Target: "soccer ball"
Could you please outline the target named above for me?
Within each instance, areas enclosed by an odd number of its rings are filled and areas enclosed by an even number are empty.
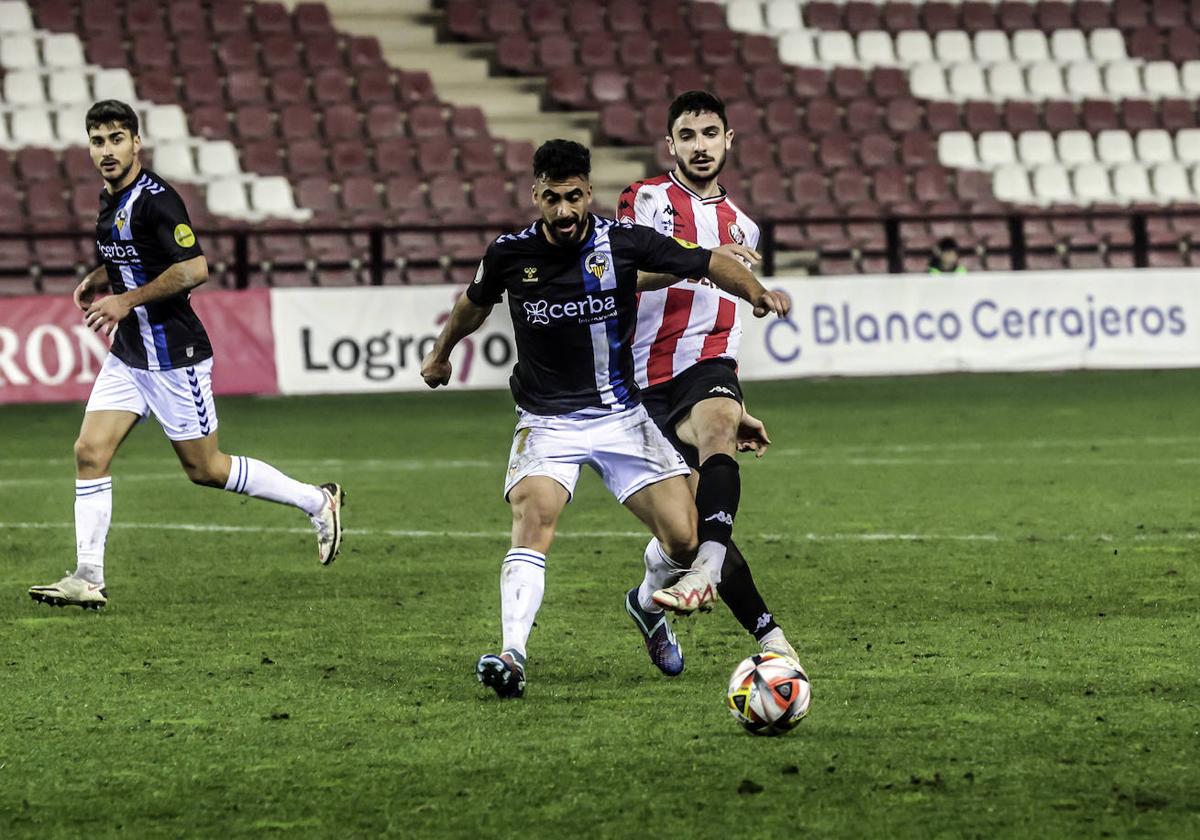
[[[749,732],[759,735],[781,735],[793,729],[808,713],[811,700],[810,686],[807,675],[798,663],[774,653],[764,653],[748,657],[737,666],[730,680],[727,696],[727,704],[732,715]]]

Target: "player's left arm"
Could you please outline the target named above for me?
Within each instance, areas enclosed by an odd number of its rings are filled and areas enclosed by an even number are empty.
[[[738,259],[749,268],[753,268],[761,262],[761,255],[752,248],[735,243],[727,243],[711,250]],[[673,275],[658,273],[639,272],[637,290],[641,292],[665,288],[683,279]]]
[[[208,276],[208,266],[204,256],[200,255],[180,262],[175,263],[149,283],[122,293],[105,297],[92,303],[86,311],[85,319],[88,327],[95,331],[111,334],[121,320],[128,316],[135,307],[172,297],[188,291],[205,282]]]

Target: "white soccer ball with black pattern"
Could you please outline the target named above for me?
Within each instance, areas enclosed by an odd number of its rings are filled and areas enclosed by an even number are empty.
[[[748,657],[737,666],[730,680],[727,696],[727,705],[734,718],[749,732],[759,735],[781,735],[793,729],[808,713],[811,701],[810,684],[806,673],[797,662],[775,653],[764,653]]]

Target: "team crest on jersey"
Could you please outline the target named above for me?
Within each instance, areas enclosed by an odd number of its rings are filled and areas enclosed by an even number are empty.
[[[600,252],[592,251],[585,260],[585,269],[599,280],[602,278],[609,265],[609,257],[605,254]]]
[[[745,235],[743,231],[736,222],[731,222],[728,228],[728,233],[731,240],[735,243],[741,245],[745,245]]]
[[[118,231],[122,231],[128,219],[127,211],[123,208],[117,213],[116,220],[116,226]]]
[[[523,268],[524,275],[523,282],[528,283],[536,283],[539,279],[537,275],[539,269],[535,266],[527,266]]]

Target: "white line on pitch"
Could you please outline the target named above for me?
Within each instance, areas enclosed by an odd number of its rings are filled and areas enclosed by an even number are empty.
[[[1116,542],[1123,538],[1108,534],[1081,535],[1077,534],[1059,535],[1021,534],[1006,536],[995,534],[936,534],[876,532],[824,534],[809,532],[795,534],[767,533],[749,534],[745,536],[771,542],[803,541],[808,542],[935,542],[941,541],[980,542],[1072,541]],[[124,530],[172,531],[210,533],[255,533],[312,534],[311,528],[295,527],[222,525],[201,523],[154,523],[116,522],[111,527]],[[370,537],[506,539],[511,535],[508,530],[476,531],[386,529],[345,529],[348,535]],[[629,538],[646,538],[648,532],[608,530],[568,531],[559,532],[558,537],[570,539]],[[55,530],[71,529],[75,524],[68,522],[0,522],[0,529]],[[1139,534],[1126,538],[1135,541],[1200,541],[1200,531],[1161,534]]]

